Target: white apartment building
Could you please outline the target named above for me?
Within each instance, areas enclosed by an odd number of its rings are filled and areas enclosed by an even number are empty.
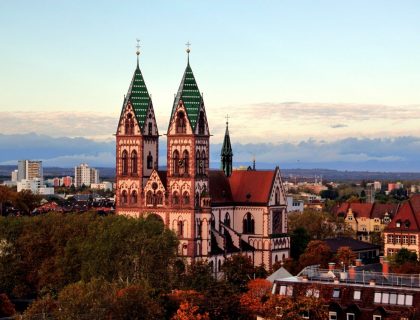
[[[29,190],[33,193],[35,194],[48,195],[54,194],[54,188],[49,188],[44,185],[43,184],[42,180],[38,178],[34,178],[32,179],[23,179],[17,182],[17,191],[19,192],[23,190]]]
[[[92,183],[90,187],[91,187],[91,189],[105,190],[109,190],[112,191],[113,189],[113,184],[112,182],[104,181],[101,183]]]
[[[19,160],[18,163],[17,181],[20,181],[24,179],[28,180],[37,179],[43,180],[43,174],[42,161],[26,160]]]
[[[75,167],[75,176],[74,183],[75,187],[81,187],[82,185],[89,186],[93,183],[98,185],[99,181],[99,172],[98,170],[93,168],[89,168],[88,164],[79,164],[81,165]]]

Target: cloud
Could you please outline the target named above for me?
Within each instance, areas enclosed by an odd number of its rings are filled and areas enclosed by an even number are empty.
[[[343,128],[348,127],[348,125],[342,124],[334,124],[330,126],[331,128],[335,129],[339,128]]]
[[[271,168],[278,165],[282,168],[319,168],[351,170],[392,171],[420,171],[420,137],[410,136],[402,136],[400,137],[374,138],[366,138],[350,137],[333,141],[321,140],[312,138],[296,142],[264,143],[233,143],[234,161],[235,165],[245,164],[249,165],[255,155],[258,168]],[[62,137],[58,138],[35,134],[7,135],[0,134],[0,164],[16,164],[18,159],[34,159],[43,160],[45,166],[72,167],[85,161],[92,166],[115,167],[115,143],[111,141],[96,141],[91,139]],[[211,167],[219,168],[221,143],[211,143]],[[166,140],[163,136],[159,142],[159,164],[163,167],[166,163]]]

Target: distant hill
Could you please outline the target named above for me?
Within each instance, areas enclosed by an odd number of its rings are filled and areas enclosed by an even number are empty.
[[[287,179],[301,178],[310,179],[321,178],[325,181],[355,181],[368,180],[391,181],[402,181],[400,180],[420,181],[420,172],[383,172],[361,171],[347,171],[323,169],[281,169],[282,176]],[[59,177],[69,175],[74,177],[74,168],[44,167],[44,175],[46,178]],[[115,168],[111,167],[95,167],[99,170],[101,179],[106,179],[113,180],[115,177]],[[10,175],[13,170],[17,169],[17,166],[9,165],[0,165],[0,180],[6,180],[10,179]],[[261,166],[261,169],[269,169],[265,166]]]

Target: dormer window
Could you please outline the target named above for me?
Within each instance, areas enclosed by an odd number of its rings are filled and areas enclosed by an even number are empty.
[[[410,226],[410,221],[409,220],[405,220],[404,224],[405,228],[409,228]]]
[[[401,220],[397,220],[396,223],[396,227],[399,228],[401,227]]]
[[[176,133],[186,133],[186,120],[184,112],[180,111],[177,113],[176,124]]]

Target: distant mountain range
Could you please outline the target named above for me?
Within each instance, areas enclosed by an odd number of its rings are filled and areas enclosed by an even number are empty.
[[[383,172],[361,171],[346,171],[322,169],[302,169],[298,168],[294,169],[280,169],[283,177],[287,179],[302,178],[309,180],[319,179],[322,177],[323,181],[359,181],[363,180],[396,181],[420,181],[420,172]],[[74,176],[74,168],[44,167],[44,177],[48,178],[66,176]],[[115,176],[115,168],[107,167],[96,167],[100,173],[100,178],[106,180],[114,180]],[[9,180],[11,172],[17,168],[17,166],[11,165],[0,165],[0,180]],[[260,164],[261,169],[267,169],[272,166]],[[246,166],[250,163],[240,163],[236,166],[242,165]],[[212,168],[218,168],[215,164]]]

